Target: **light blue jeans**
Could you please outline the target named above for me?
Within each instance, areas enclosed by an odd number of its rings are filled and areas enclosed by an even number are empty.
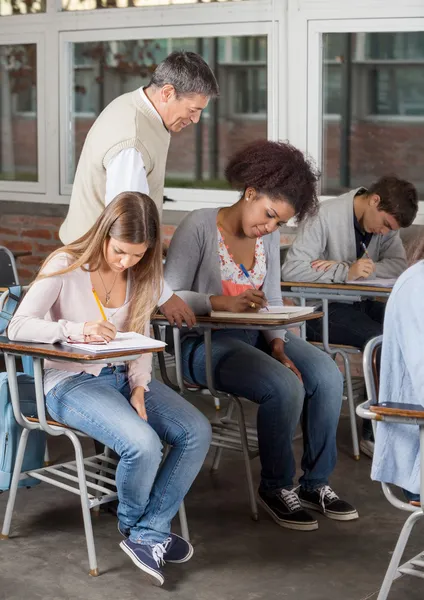
[[[294,373],[269,355],[269,348],[260,332],[252,330],[220,330],[212,333],[212,358],[216,388],[222,391],[236,394],[259,404],[257,422],[259,449],[262,469],[260,489],[265,492],[271,492],[292,486],[296,470],[292,446],[293,437],[300,418],[302,423],[304,448],[301,466],[304,472],[300,480],[300,485],[309,491],[327,483],[337,460],[336,435],[342,400],[343,382],[341,374],[333,360],[325,353],[291,333],[287,333],[286,354],[294,363],[302,375],[303,386]],[[184,375],[186,379],[201,385],[206,385],[205,352],[203,337],[188,337],[184,340],[182,350]]]
[[[46,401],[50,415],[56,420],[81,431],[115,451],[120,457],[116,473],[116,481],[119,502],[118,517],[122,527],[130,529],[130,538],[133,542],[152,545],[163,542],[169,535],[171,522],[203,463],[211,441],[211,430],[209,422],[198,410],[161,382],[152,379],[145,395],[145,401],[148,423],[140,418],[129,402],[130,390],[125,366],[103,368],[99,376],[83,373],[77,374],[59,383],[47,394]],[[172,448],[161,466],[162,440]]]

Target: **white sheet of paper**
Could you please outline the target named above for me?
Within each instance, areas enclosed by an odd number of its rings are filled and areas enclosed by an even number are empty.
[[[151,349],[162,348],[166,346],[164,342],[133,332],[118,332],[115,339],[106,344],[98,344],[63,342],[64,345],[68,345],[81,350],[96,354],[123,350]]]

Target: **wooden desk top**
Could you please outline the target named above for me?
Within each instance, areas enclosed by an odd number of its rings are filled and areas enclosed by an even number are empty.
[[[246,314],[246,318],[240,318],[234,319],[230,317],[226,318],[222,317],[218,319],[207,316],[197,316],[197,322],[200,327],[203,325],[209,328],[217,327],[220,323],[225,325],[232,324],[236,326],[243,325],[247,327],[258,327],[258,326],[271,328],[276,326],[281,327],[304,322],[304,321],[322,318],[323,314],[322,312],[315,312],[287,319],[265,319],[255,318],[255,314],[251,313]],[[152,317],[152,323],[168,324],[164,316],[157,314]]]
[[[106,362],[110,359],[120,358],[132,360],[145,353],[158,352],[163,351],[163,347],[148,349],[134,349],[122,351],[103,352],[98,354],[86,352],[72,347],[59,344],[43,344],[37,343],[15,342],[9,340],[5,336],[0,336],[0,350],[7,353],[13,354],[34,356],[38,358],[76,362],[93,362],[102,363]]]
[[[282,289],[289,288],[302,288],[321,289],[331,290],[335,291],[356,292],[359,296],[361,292],[372,292],[378,294],[382,294],[391,293],[392,287],[369,286],[361,284],[353,284],[341,283],[329,284],[305,282],[283,281],[281,284]]]

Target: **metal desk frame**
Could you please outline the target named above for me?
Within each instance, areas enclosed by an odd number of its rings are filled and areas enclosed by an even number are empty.
[[[306,320],[321,318],[323,313],[317,312],[310,315],[284,320],[276,320],[271,323],[255,320],[253,315],[249,323],[236,320],[216,321],[209,317],[203,318],[198,318],[197,328],[203,331],[205,343],[205,360],[207,389],[213,398],[226,398],[230,401],[225,415],[212,422],[212,439],[211,446],[217,448],[211,471],[217,471],[223,449],[237,450],[243,454],[251,513],[253,520],[258,521],[258,511],[250,461],[259,455],[256,426],[247,426],[241,398],[234,394],[226,393],[217,390],[215,386],[212,362],[212,331],[219,329],[253,329],[261,331],[276,329],[287,329],[294,326],[298,326]],[[159,362],[162,378],[165,383],[183,395],[195,391],[200,391],[197,386],[189,387],[184,380],[181,351],[181,341],[180,330],[174,325],[173,330],[173,337],[176,369],[177,387],[169,378],[167,373],[163,355],[159,354]],[[153,327],[156,339],[160,339],[160,326],[170,326],[165,319],[159,316],[153,319]],[[231,417],[236,407],[237,419]]]
[[[362,352],[359,348],[350,350],[344,347],[332,346],[329,341],[329,302],[358,302],[367,298],[388,298],[391,292],[391,288],[349,284],[324,284],[300,282],[282,282],[282,296],[300,299],[301,306],[305,306],[307,300],[316,300],[320,302],[323,315],[322,322],[322,348],[331,356],[340,355],[343,361],[346,384],[346,392],[349,409],[353,454],[355,460],[359,460],[360,456],[354,397],[350,367],[349,354]],[[306,340],[306,325],[301,332]],[[291,290],[286,292],[284,288],[288,288]]]

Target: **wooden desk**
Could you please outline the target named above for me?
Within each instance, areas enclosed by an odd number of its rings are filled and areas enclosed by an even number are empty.
[[[98,354],[86,352],[67,345],[55,344],[48,344],[17,342],[10,341],[7,337],[0,336],[0,350],[7,354],[15,356],[30,356],[36,359],[49,359],[57,361],[74,362],[86,364],[95,364],[109,362],[109,363],[126,361],[131,361],[146,353],[158,352],[163,351],[162,347],[150,349],[135,349],[119,351],[103,352]]]

